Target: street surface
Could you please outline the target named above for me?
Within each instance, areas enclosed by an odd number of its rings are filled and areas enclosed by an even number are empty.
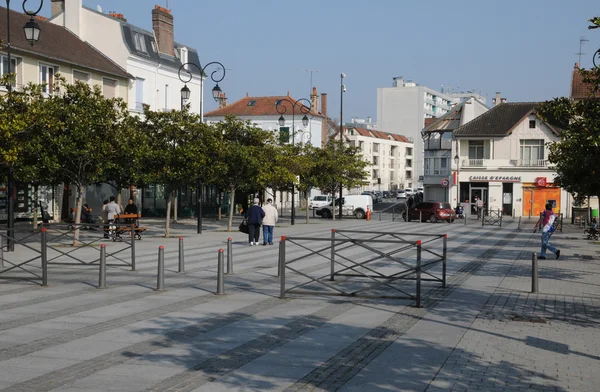
[[[539,251],[540,235],[532,233],[534,221],[509,219],[501,226],[483,226],[477,221],[443,223],[391,222],[391,214],[384,214],[380,222],[375,215],[372,221],[315,219],[305,225],[302,214],[294,227],[284,218],[274,236],[330,238],[332,229],[403,233],[448,234],[448,287],[430,281],[423,284],[423,308],[413,307],[414,301],[403,300],[291,295],[285,300],[279,299],[279,281],[277,277],[278,245],[249,247],[244,233],[223,231],[223,223],[206,219],[204,233],[196,236],[194,220],[172,224],[173,238],[161,238],[160,220],[144,219],[142,223],[153,227],[141,241],[136,241],[136,272],[125,266],[108,268],[106,289],[98,290],[98,266],[49,265],[49,287],[15,279],[0,279],[0,391],[61,391],[65,392],[144,391],[511,391],[523,390],[560,391],[597,391],[600,379],[600,244],[583,239],[583,229],[569,225],[551,239],[562,251],[561,258],[540,261],[539,293],[531,294],[531,254]],[[227,237],[233,238],[233,274],[225,276],[225,295],[215,296],[218,248],[226,248]],[[155,291],[158,245],[165,246],[165,291]],[[99,246],[77,249],[64,245],[55,247],[79,259],[97,258]],[[324,258],[320,264],[300,261],[296,269],[328,274],[329,265]],[[185,252],[185,273],[178,273],[178,235],[183,237]],[[3,253],[6,260],[26,260],[28,251],[18,244],[15,253]],[[126,245],[109,242],[107,252],[128,261],[128,250],[115,254]],[[287,261],[301,251],[290,246]],[[100,235],[94,232],[85,232],[82,239]],[[119,264],[112,255],[106,261]],[[13,276],[25,276],[16,270]]]

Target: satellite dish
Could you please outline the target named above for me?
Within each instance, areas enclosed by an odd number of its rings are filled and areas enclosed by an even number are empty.
[[[98,12],[102,13],[103,11],[101,6],[99,5],[97,5],[97,8]]]

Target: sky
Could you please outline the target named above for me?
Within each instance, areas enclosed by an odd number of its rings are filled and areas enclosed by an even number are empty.
[[[151,11],[156,4],[169,8],[174,16],[175,40],[197,49],[202,63],[217,61],[225,65],[227,73],[220,85],[231,104],[247,95],[254,96],[290,95],[296,99],[309,98],[312,85],[321,93],[328,93],[328,116],[339,120],[340,108],[340,73],[345,73],[347,90],[343,98],[343,115],[345,123],[353,117],[377,119],[377,88],[391,87],[393,77],[400,76],[437,90],[443,85],[457,92],[476,91],[487,98],[488,107],[497,91],[512,102],[545,100],[568,95],[573,65],[577,62],[581,36],[589,39],[583,44],[582,67],[592,67],[592,54],[600,47],[600,30],[587,30],[589,18],[600,15],[600,3],[596,0],[443,0],[306,0],[302,1],[268,0],[245,1],[235,0],[83,0],[83,5],[96,9],[99,4],[104,12],[114,11],[124,14],[129,23],[152,30]],[[50,1],[46,0],[41,15],[50,16]],[[205,111],[215,109],[216,103],[206,101]],[[206,81],[205,92],[215,86],[211,81]]]

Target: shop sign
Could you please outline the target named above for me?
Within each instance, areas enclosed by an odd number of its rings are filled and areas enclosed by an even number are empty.
[[[478,181],[499,182],[521,182],[521,176],[470,176],[469,179],[471,181]]]
[[[547,187],[547,178],[545,177],[537,177],[535,183],[537,187]]]

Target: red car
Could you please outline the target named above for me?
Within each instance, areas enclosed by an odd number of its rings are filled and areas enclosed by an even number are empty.
[[[413,207],[408,209],[408,215],[403,212],[403,217],[405,221],[418,220],[424,222],[428,220],[432,223],[442,220],[451,223],[458,217],[449,203],[443,202],[422,202]]]

